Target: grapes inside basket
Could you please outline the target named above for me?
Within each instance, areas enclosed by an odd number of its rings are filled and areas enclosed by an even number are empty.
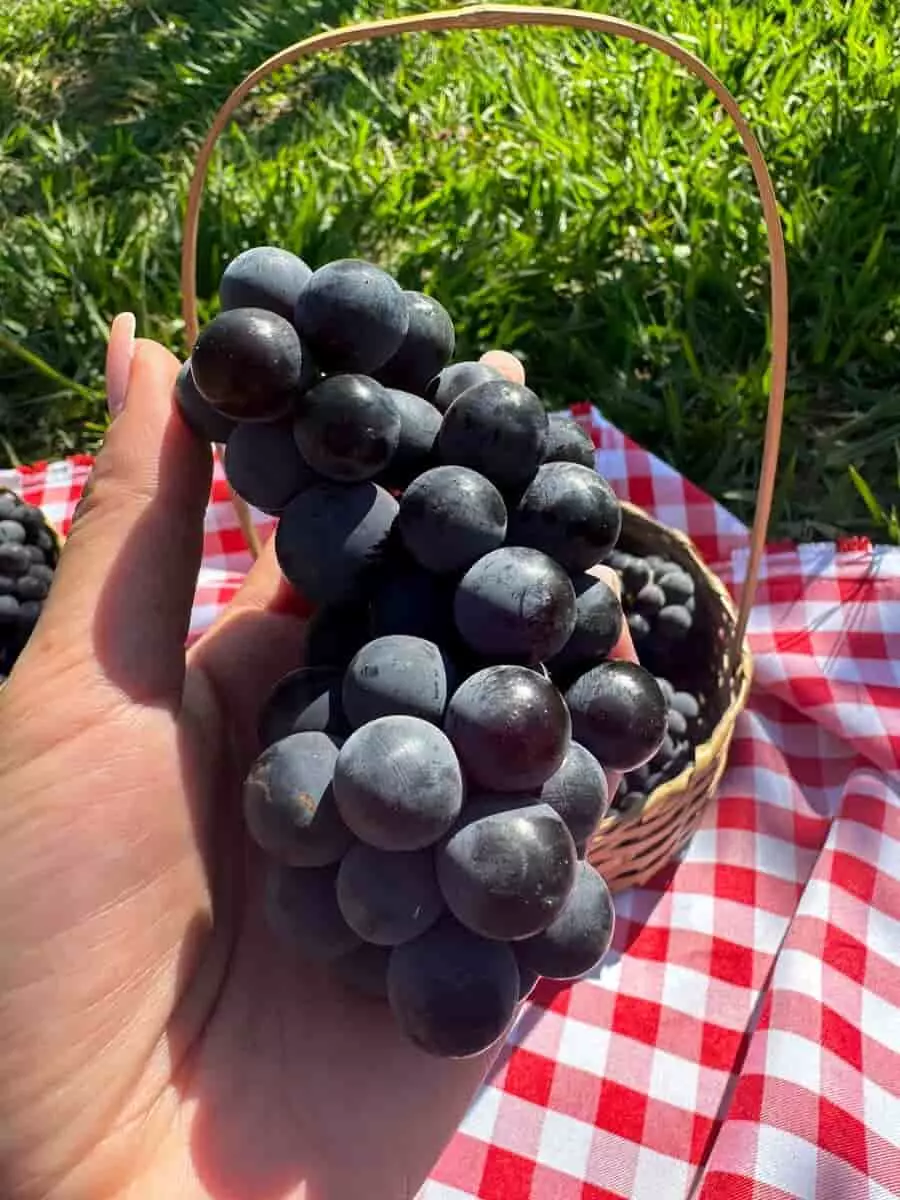
[[[303,666],[280,681],[259,718],[260,753],[244,784],[244,811],[249,834],[268,856],[267,909],[273,931],[356,990],[388,1002],[402,1032],[430,1054],[458,1057],[479,1053],[499,1038],[539,976],[568,981],[596,967],[609,947],[614,921],[610,888],[585,858],[591,837],[610,807],[606,772],[625,773],[613,803],[628,810],[686,763],[702,727],[700,704],[673,679],[614,656],[626,619],[612,579],[591,573],[604,560],[618,572],[634,640],[660,665],[677,663],[692,632],[695,581],[671,561],[616,550],[622,523],[619,500],[594,467],[593,443],[568,416],[548,415],[536,393],[483,362],[451,362],[455,340],[452,319],[436,299],[402,288],[381,268],[358,259],[328,263],[315,271],[286,250],[260,246],[235,258],[221,278],[221,312],[203,329],[179,377],[175,396],[186,420],[203,438],[222,443],[228,482],[246,503],[278,517],[275,545],[281,571],[313,606]]]
[[[39,617],[51,585],[58,558],[58,537],[39,508],[27,504],[11,492],[0,488],[0,687],[4,683],[27,642]]]

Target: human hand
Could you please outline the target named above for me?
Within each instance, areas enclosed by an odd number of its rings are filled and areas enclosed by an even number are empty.
[[[303,609],[282,580],[269,545],[221,620],[185,655],[184,646],[202,547],[203,518],[211,481],[211,451],[186,428],[171,401],[178,362],[157,344],[138,340],[128,369],[133,324],[120,318],[111,337],[108,378],[114,418],[64,551],[43,617],[0,699],[0,1187],[4,1200],[105,1200],[113,1197],[347,1200],[413,1197],[460,1120],[492,1059],[491,1053],[466,1061],[433,1060],[401,1038],[386,1007],[355,997],[275,942],[262,920],[260,855],[243,834],[240,784],[253,755],[257,711],[276,679],[303,661]],[[493,363],[514,377],[521,369],[511,356],[494,354]],[[634,657],[626,633],[616,653]]]

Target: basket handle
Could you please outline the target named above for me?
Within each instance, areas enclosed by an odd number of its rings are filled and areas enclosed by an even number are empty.
[[[314,53],[401,34],[458,29],[479,29],[526,25],[581,28],[619,37],[652,47],[681,64],[712,91],[734,125],[751,164],[764,215],[770,262],[771,355],[769,396],[763,454],[747,571],[741,594],[736,630],[736,648],[739,655],[756,590],[774,492],[782,425],[787,369],[788,321],[787,267],[783,234],[774,187],[759,144],[729,90],[700,59],[671,38],[625,20],[601,14],[552,7],[484,4],[361,23],[314,35],[275,54],[245,78],[222,104],[199,152],[189,190],[184,221],[181,265],[182,311],[187,336],[192,346],[198,335],[196,264],[199,212],[210,160],[218,139],[237,108],[258,83],[276,71]],[[255,554],[260,544],[245,505],[236,505],[244,532]]]

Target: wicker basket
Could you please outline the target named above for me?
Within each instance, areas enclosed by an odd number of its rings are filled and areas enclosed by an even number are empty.
[[[721,582],[706,567],[686,537],[658,523],[633,505],[624,505],[622,545],[664,553],[688,570],[697,585],[697,625],[709,635],[706,689],[710,735],[695,751],[695,763],[654,791],[638,815],[607,817],[599,826],[589,849],[589,859],[602,871],[614,891],[645,882],[679,852],[698,825],[723,773],[737,716],[745,704],[751,683],[752,659],[745,639],[772,502],[783,412],[787,359],[787,272],[783,237],[774,189],[759,145],[729,91],[703,62],[677,42],[661,34],[614,17],[569,9],[486,4],[358,24],[318,34],[277,53],[244,79],[222,105],[198,154],[185,214],[181,270],[183,316],[189,347],[195,342],[199,332],[196,287],[196,257],[199,214],[210,161],[219,137],[246,96],[269,75],[310,55],[391,36],[456,29],[492,29],[519,25],[580,28],[650,46],[682,65],[709,87],[734,125],[751,165],[765,219],[770,263],[771,346],[770,392],[761,475],[747,571],[737,611]],[[234,504],[251,552],[258,554],[260,546],[247,506],[235,495]]]

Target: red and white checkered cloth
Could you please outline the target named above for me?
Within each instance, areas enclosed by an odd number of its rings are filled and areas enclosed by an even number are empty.
[[[845,544],[772,547],[765,557],[750,633],[757,669],[750,707],[739,720],[718,800],[682,857],[648,886],[618,896],[614,950],[592,977],[569,986],[543,981],[523,1011],[503,1053],[421,1194],[421,1200],[677,1200],[888,1199],[900,1195],[900,552],[856,539]],[[744,525],[585,406],[576,415],[594,435],[598,467],[622,495],[689,535],[727,583],[741,582],[749,542]],[[205,629],[238,586],[250,561],[217,469],[191,636]],[[0,475],[65,530],[90,469],[90,459]]]

